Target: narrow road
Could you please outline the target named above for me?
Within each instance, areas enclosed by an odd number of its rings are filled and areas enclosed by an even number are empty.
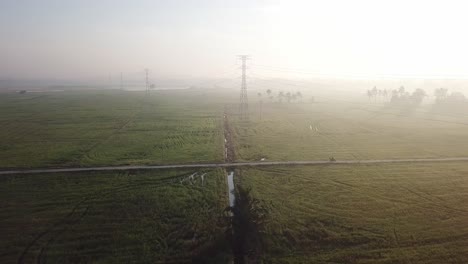
[[[237,162],[213,163],[176,164],[170,165],[146,165],[124,166],[87,167],[71,168],[43,169],[17,170],[12,170],[0,171],[0,175],[17,174],[27,174],[48,173],[71,172],[107,171],[124,170],[140,170],[163,169],[174,169],[197,168],[220,168],[243,167],[266,166],[270,166],[281,165],[285,166],[308,165],[334,165],[357,164],[374,164],[397,163],[420,163],[443,162],[459,161],[468,162],[468,157],[453,157],[451,158],[433,158],[411,159],[383,159],[361,160],[345,160],[335,161],[321,160],[299,161],[267,161]]]

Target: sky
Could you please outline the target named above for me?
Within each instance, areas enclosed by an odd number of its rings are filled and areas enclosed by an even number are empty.
[[[378,0],[316,1],[311,0],[265,1],[241,0],[234,1],[220,0],[172,0],[168,1],[146,0],[1,0],[0,5],[0,79],[65,79],[94,78],[122,73],[129,75],[141,73],[144,68],[149,68],[152,75],[164,78],[220,78],[239,75],[239,62],[236,56],[240,54],[250,54],[249,73],[261,77],[359,76],[367,78],[391,76],[428,77],[468,77],[468,36],[466,29],[468,18],[465,14],[468,6],[462,1],[400,0],[382,1]]]

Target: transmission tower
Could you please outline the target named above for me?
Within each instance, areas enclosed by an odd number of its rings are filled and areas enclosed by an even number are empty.
[[[246,72],[246,62],[249,57],[248,55],[239,55],[240,60],[241,58],[242,64],[242,68],[241,66],[242,72],[242,78],[241,87],[239,112],[240,114],[240,118],[245,120],[248,119],[248,102],[247,93]]]
[[[146,68],[145,71],[146,80],[145,85],[145,91],[148,96],[149,93],[149,82],[148,77],[149,73],[149,69]]]

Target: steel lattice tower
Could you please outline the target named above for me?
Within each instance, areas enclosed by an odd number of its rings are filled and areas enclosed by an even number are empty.
[[[242,79],[241,86],[240,101],[239,110],[240,118],[243,119],[248,119],[248,101],[247,92],[246,71],[246,62],[249,57],[248,55],[239,55],[240,60],[241,58],[242,64],[242,68],[241,66],[242,72]]]
[[[121,71],[120,76],[120,89],[123,90],[123,74]]]

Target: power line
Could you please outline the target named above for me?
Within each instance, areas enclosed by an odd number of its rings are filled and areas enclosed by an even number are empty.
[[[454,80],[465,79],[468,77],[464,75],[438,75],[416,74],[400,74],[396,73],[386,74],[380,73],[370,74],[362,74],[349,72],[335,73],[325,73],[317,71],[313,72],[307,70],[295,68],[290,68],[274,66],[263,65],[255,64],[250,64],[255,68],[260,70],[278,72],[289,73],[312,76],[320,78],[343,79],[419,79],[442,80]]]

